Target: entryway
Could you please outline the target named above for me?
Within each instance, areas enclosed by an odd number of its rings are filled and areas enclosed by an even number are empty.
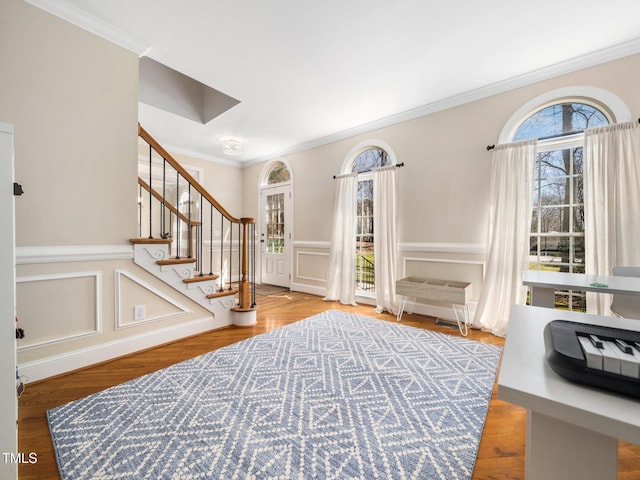
[[[278,161],[268,165],[261,183],[260,196],[260,223],[261,283],[280,286],[289,288],[291,281],[292,257],[292,184],[290,170],[283,162]]]

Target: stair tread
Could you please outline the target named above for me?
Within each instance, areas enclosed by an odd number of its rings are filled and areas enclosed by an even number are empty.
[[[163,238],[132,238],[131,240],[130,238],[130,243],[135,244],[170,244],[172,241],[172,239],[168,238],[167,239]]]
[[[230,290],[226,289],[222,291],[217,291],[214,293],[207,295],[207,298],[211,299],[226,296],[234,295],[238,293],[238,289],[232,289]]]
[[[156,263],[161,266],[170,265],[186,264],[190,263],[194,263],[198,260],[197,259],[193,257],[189,258],[190,257],[185,257],[177,258],[173,257],[168,259],[162,260],[158,260]]]
[[[194,277],[188,278],[183,280],[184,283],[194,283],[208,281],[215,280],[219,278],[219,275],[213,274],[205,274],[201,275],[199,274],[195,274]]]

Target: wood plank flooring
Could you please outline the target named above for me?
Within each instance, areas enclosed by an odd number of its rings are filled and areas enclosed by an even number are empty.
[[[47,410],[170,365],[224,346],[299,320],[328,309],[338,309],[395,322],[395,317],[388,314],[376,314],[370,305],[344,306],[334,302],[323,302],[319,297],[298,292],[288,292],[269,296],[258,296],[258,324],[251,327],[231,327],[209,332],[77,371],[28,385],[19,402],[19,451],[28,454],[35,451],[38,463],[19,465],[19,479],[39,480],[60,479],[46,420]],[[497,388],[495,385],[472,479],[524,479],[525,410],[497,399]],[[620,442],[618,480],[640,479],[640,446]],[[434,319],[426,316],[404,314],[403,324],[459,336],[456,328],[436,325]],[[503,339],[472,329],[468,338],[503,346]]]

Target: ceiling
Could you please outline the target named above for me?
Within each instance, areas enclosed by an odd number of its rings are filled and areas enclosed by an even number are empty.
[[[587,0],[536,0],[516,9],[514,0],[394,0],[328,0],[312,2],[297,0],[108,0],[26,0],[35,5],[151,59],[239,101],[239,103],[205,124],[140,102],[140,124],[168,149],[235,165],[248,165],[442,109],[608,60],[640,52],[640,3],[636,0],[597,1]],[[240,155],[224,155],[219,138],[225,136],[237,137],[242,143]]]

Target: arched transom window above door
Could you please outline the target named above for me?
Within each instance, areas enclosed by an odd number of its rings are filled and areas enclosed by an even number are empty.
[[[266,184],[271,185],[288,182],[291,180],[291,174],[289,169],[287,165],[280,161],[278,161],[273,163],[266,178]]]

